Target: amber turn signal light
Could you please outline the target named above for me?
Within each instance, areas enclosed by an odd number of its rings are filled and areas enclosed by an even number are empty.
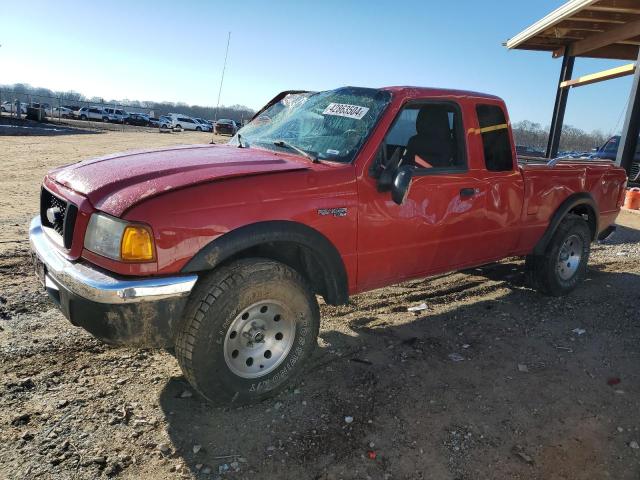
[[[139,262],[150,261],[154,259],[153,239],[151,233],[147,228],[141,226],[131,225],[124,229],[121,245],[121,258],[125,261],[135,261]]]

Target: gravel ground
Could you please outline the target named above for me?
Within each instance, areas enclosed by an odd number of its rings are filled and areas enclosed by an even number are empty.
[[[638,479],[640,472],[639,370],[640,214],[621,213],[618,234],[603,244],[594,244],[587,281],[566,298],[546,298],[525,286],[519,259],[425,280],[417,280],[353,297],[347,307],[322,306],[323,323],[317,351],[302,376],[278,397],[256,405],[239,408],[211,407],[190,390],[170,352],[109,347],[69,324],[48,302],[30,271],[25,228],[44,168],[59,164],[63,151],[79,157],[97,153],[94,142],[107,136],[112,149],[132,148],[130,133],[44,138],[50,161],[7,174],[1,181],[23,195],[17,211],[0,215],[0,407],[0,479],[93,479],[97,478],[364,479]],[[26,166],[34,158],[26,152],[45,149],[40,143],[22,149],[14,143],[12,161],[20,154]],[[425,302],[428,308],[413,315],[406,308]],[[145,133],[139,143],[157,141]],[[174,141],[197,140],[176,134]]]

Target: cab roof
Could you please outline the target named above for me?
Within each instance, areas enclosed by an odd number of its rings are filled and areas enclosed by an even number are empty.
[[[418,96],[439,96],[462,97],[481,99],[486,99],[502,101],[500,97],[493,95],[479,92],[463,90],[428,87],[406,86],[387,86],[380,89],[394,93],[404,94],[409,96],[413,95]]]

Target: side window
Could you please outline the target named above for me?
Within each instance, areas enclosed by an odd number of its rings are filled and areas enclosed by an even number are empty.
[[[396,118],[385,138],[386,158],[390,159],[395,155],[401,155],[401,165],[410,165],[425,172],[432,170],[441,170],[462,169],[466,168],[465,151],[463,141],[461,112],[458,105],[452,102],[426,103],[422,102],[406,105]]]
[[[477,105],[476,110],[483,144],[485,164],[488,171],[508,171],[513,170],[513,159],[508,127],[504,113],[500,107],[493,105]]]

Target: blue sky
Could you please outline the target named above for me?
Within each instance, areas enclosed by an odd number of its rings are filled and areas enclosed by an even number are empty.
[[[502,0],[433,2],[426,0],[362,1],[175,1],[5,1],[0,8],[3,20],[0,32],[0,84],[23,83],[60,90],[72,89],[90,96],[118,99],[182,101],[191,104],[216,105],[227,35],[231,31],[231,44],[221,104],[243,104],[256,109],[278,92],[287,89],[329,89],[344,85],[370,86],[411,85],[469,89],[496,94],[506,99],[513,121],[527,119],[547,125],[550,120],[561,61],[544,52],[507,51],[501,43],[565,2],[558,0],[514,1]],[[620,129],[631,81],[630,77],[572,90],[565,122],[587,130],[598,129],[608,132]],[[577,59],[574,76],[615,66],[626,62]]]

